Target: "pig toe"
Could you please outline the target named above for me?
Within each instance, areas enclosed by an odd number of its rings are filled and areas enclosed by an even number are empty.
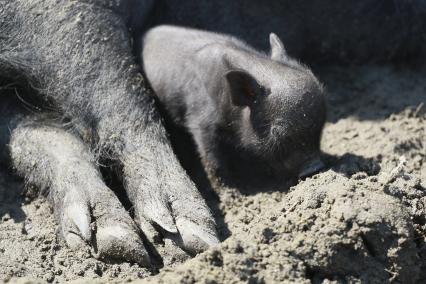
[[[158,191],[153,191],[152,193],[141,196],[134,204],[136,220],[147,239],[154,244],[158,243],[163,235],[167,233],[176,233],[178,232],[171,209],[168,202],[167,198],[164,198]]]
[[[70,190],[65,195],[62,201],[56,209],[59,217],[61,232],[67,244],[71,248],[76,249],[82,247],[90,241],[92,236],[90,227],[91,221],[90,206],[86,196],[80,194],[74,190]]]
[[[153,195],[152,198],[144,198],[142,202],[139,202],[136,210],[138,216],[142,222],[146,221],[150,224],[154,224],[160,227],[165,231],[172,233],[177,233],[177,230],[171,209],[168,204],[168,200],[164,199],[155,198]]]
[[[179,246],[183,248],[190,253],[195,254],[202,252],[213,246],[217,245],[220,242],[215,231],[212,227],[207,224],[198,224],[193,221],[186,218],[180,218],[176,220],[179,230],[179,234],[171,237]]]
[[[196,254],[218,244],[219,240],[217,235],[215,222],[211,213],[204,201],[200,202],[202,200],[184,200],[176,201],[173,206],[175,214],[176,225],[179,233],[176,235],[174,239],[176,243],[187,251]]]
[[[131,228],[126,227],[121,224],[112,224],[105,227],[98,228],[96,232],[96,238],[95,257],[102,259],[106,259],[123,260],[136,263],[145,266],[150,266],[150,258],[138,234]]]
[[[94,255],[101,259],[107,259],[122,260],[137,263],[146,266],[150,266],[150,260],[149,255],[139,235],[140,231],[128,213],[121,204],[116,196],[111,191],[105,191],[101,194],[97,194],[92,202],[92,213],[94,220],[94,237],[93,243]]]
[[[219,243],[217,235],[215,222],[210,210],[194,185],[188,182],[183,185],[175,184],[162,190],[145,191],[137,200],[133,200],[135,211],[136,220],[149,242],[155,245],[162,243],[161,239],[165,240],[170,239],[180,247],[190,253],[195,254],[203,251]]]
[[[61,232],[68,246],[73,249],[81,249],[88,246],[92,247],[92,252],[95,257],[106,261],[113,260],[126,261],[140,264],[146,266],[150,266],[150,258],[139,235],[139,230],[134,222],[111,190],[105,187],[100,188],[93,188],[89,191],[79,190],[69,190],[65,195],[60,205],[55,208],[60,217]]]
[[[201,252],[219,243],[216,228],[216,224],[212,214],[204,199],[192,182],[186,182],[185,185],[175,186],[173,191],[169,194],[171,202],[171,207],[173,211],[179,233],[176,241],[179,246],[188,251],[194,254]]]
[[[86,243],[90,241],[91,237],[91,233],[90,226],[91,218],[88,206],[85,204],[80,204],[75,202],[67,206],[63,211],[61,222],[62,233],[68,246],[75,249],[82,246]]]

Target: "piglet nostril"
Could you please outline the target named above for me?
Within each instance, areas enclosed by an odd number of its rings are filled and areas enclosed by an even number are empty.
[[[303,166],[302,167],[300,172],[298,176],[300,177],[298,178],[304,178],[312,175],[320,171],[325,168],[325,164],[319,159],[315,159],[307,163]]]

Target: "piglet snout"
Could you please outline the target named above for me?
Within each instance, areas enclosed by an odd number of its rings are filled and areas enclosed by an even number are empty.
[[[324,168],[325,168],[325,164],[318,158],[315,159],[310,161],[301,167],[300,173],[299,173],[298,177],[300,178],[304,178],[312,175],[319,172],[320,171]]]

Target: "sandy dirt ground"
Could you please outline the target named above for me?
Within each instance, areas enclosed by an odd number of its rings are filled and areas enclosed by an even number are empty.
[[[328,121],[323,135],[322,148],[328,169],[291,187],[281,186],[259,191],[246,191],[230,187],[218,187],[205,194],[217,219],[220,235],[224,240],[220,245],[190,259],[183,252],[179,257],[165,257],[163,269],[151,270],[127,263],[105,263],[93,258],[90,251],[70,251],[56,233],[57,228],[48,202],[41,197],[35,198],[24,197],[22,183],[4,173],[0,178],[0,280],[23,284],[27,281],[60,282],[71,280],[78,282],[120,282],[133,280],[154,283],[289,283],[426,283],[426,105],[426,89],[425,70],[409,70],[385,66],[366,66],[362,67],[332,67],[316,71],[328,89]]]

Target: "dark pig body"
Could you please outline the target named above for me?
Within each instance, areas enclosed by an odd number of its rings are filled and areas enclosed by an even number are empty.
[[[0,0],[0,91],[19,85],[23,90],[30,86],[24,101],[37,101],[44,112],[53,112],[54,119],[40,119],[36,116],[24,117],[10,129],[11,135],[7,142],[13,166],[18,174],[25,177],[26,183],[47,191],[62,235],[69,247],[82,248],[87,244],[94,246],[98,258],[127,260],[149,266],[152,260],[145,245],[161,245],[160,238],[170,239],[176,244],[191,253],[197,253],[218,242],[214,219],[205,201],[178,161],[173,152],[160,116],[154,105],[132,53],[133,48],[130,30],[140,29],[135,23],[143,24],[143,18],[148,14],[151,1],[125,0],[110,1],[100,0],[68,1],[44,0],[27,1],[23,0]],[[111,170],[120,175],[126,194],[133,206],[134,221],[112,190],[105,184],[99,168],[99,160],[114,160]],[[140,231],[144,233],[146,241],[141,240]]]

